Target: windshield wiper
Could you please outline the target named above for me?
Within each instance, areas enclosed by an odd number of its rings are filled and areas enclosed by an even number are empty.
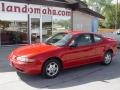
[[[54,45],[53,44],[46,42],[46,44],[50,45]]]

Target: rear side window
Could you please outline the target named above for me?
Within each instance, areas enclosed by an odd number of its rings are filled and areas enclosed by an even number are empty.
[[[84,35],[79,35],[76,39],[75,41],[78,46],[84,46],[88,45],[92,43],[91,36],[88,34],[82,34]]]
[[[94,35],[94,40],[95,44],[96,42],[100,42],[102,39],[100,36]]]

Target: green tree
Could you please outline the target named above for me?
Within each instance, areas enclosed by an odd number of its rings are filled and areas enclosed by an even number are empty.
[[[104,8],[105,9],[110,7],[112,3],[112,0],[83,0],[89,5],[87,6],[92,7],[96,9],[96,12],[98,12],[102,14],[104,12]]]
[[[105,18],[104,22],[102,21],[103,22],[100,21],[99,25],[100,27],[111,28],[115,28],[116,13],[116,4],[113,4],[112,1],[114,0],[84,0],[88,5],[89,7],[93,7],[93,9],[95,5],[96,11],[97,12],[98,12],[104,16],[105,16]],[[117,24],[117,28],[120,28],[120,23],[119,25],[120,21],[120,16],[119,18],[120,14],[120,3],[118,6],[118,15]]]
[[[115,28],[116,12],[116,4],[112,4],[109,8],[109,9],[106,8],[103,14],[106,18],[103,24],[106,28]],[[118,6],[118,12],[117,10],[118,15],[117,24],[117,28],[120,28],[120,16],[119,18],[120,12],[120,3]]]
[[[61,19],[62,20],[57,20],[53,23],[56,24],[61,25],[61,26],[66,28],[64,29],[70,29],[71,27],[71,22],[69,18],[69,20],[65,20]]]

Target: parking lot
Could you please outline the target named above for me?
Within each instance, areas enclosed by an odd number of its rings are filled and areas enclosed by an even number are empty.
[[[39,75],[26,75],[14,72],[16,71],[10,67],[8,63],[7,56],[12,50],[13,48],[12,46],[10,47],[4,47],[0,48],[0,90],[11,90],[9,89],[16,90],[42,90],[48,90],[52,89],[57,90],[55,89],[64,90],[75,90],[73,89],[80,90],[120,90],[120,50],[118,50],[118,52],[116,56],[114,58],[112,64],[108,66],[104,66],[100,64],[93,64],[76,68],[71,69],[62,71],[60,75],[56,78],[52,79],[45,79],[43,78]]]

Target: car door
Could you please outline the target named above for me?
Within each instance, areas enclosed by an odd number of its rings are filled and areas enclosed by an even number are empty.
[[[98,62],[102,60],[104,53],[104,44],[106,43],[103,42],[103,38],[100,36],[94,34],[92,35],[93,43],[92,45],[95,51],[94,59],[93,57],[94,62]],[[91,62],[92,62],[92,61],[91,60]]]
[[[85,64],[90,63],[90,59],[92,59],[95,53],[94,48],[92,45],[92,41],[91,36],[90,34],[82,34],[78,35],[74,40],[72,40],[70,44],[74,43],[76,46],[74,47],[68,46],[65,50],[64,52],[63,50],[63,55],[62,60],[64,60],[64,66],[66,66],[66,68],[77,66]]]

